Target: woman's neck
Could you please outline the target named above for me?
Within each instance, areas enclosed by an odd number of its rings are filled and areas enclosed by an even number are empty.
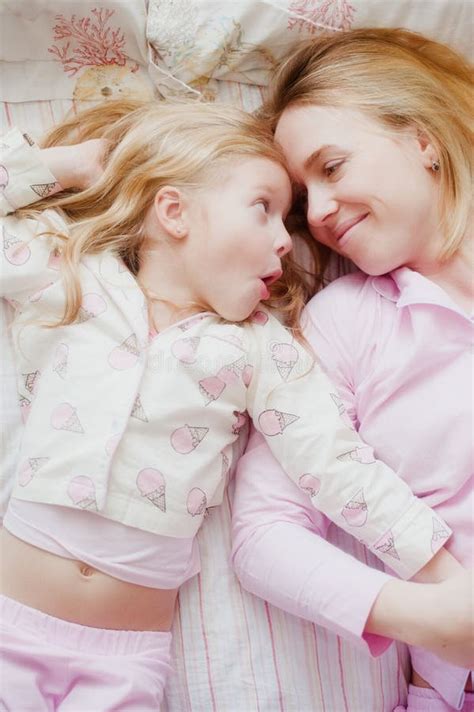
[[[424,276],[440,286],[453,300],[459,306],[468,314],[472,314],[474,309],[474,258],[473,241],[470,239],[464,241],[461,247],[452,257],[445,261],[439,261],[421,266],[416,269]]]

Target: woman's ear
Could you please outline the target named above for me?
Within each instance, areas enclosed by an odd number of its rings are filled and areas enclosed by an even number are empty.
[[[188,232],[185,220],[185,197],[179,189],[172,186],[164,186],[156,192],[153,206],[155,215],[160,227],[170,236],[176,239],[186,237]]]
[[[417,129],[416,135],[417,147],[424,166],[429,169],[434,170],[433,166],[438,165],[439,168],[438,153],[427,134],[422,129]]]

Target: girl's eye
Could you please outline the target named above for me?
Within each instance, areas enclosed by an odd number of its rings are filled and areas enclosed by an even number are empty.
[[[343,162],[344,161],[340,160],[339,161],[326,164],[323,169],[324,173],[326,177],[332,177],[337,173],[338,169],[342,166]]]
[[[263,199],[260,200],[256,202],[256,206],[263,208],[263,211],[265,214],[268,213],[269,209],[269,202]]]

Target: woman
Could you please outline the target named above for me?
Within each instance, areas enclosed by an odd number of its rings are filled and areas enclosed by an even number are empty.
[[[472,86],[469,66],[450,49],[405,30],[368,29],[322,38],[300,47],[280,68],[266,109],[288,161],[292,178],[305,203],[308,228],[318,242],[352,261],[364,272],[340,278],[308,304],[306,336],[339,389],[341,405],[366,442],[410,484],[416,494],[428,501],[454,530],[446,549],[466,568],[472,562],[472,465],[470,423],[471,414],[469,345],[472,338],[472,255],[470,238],[472,154]],[[255,434],[239,467],[236,486],[234,564],[244,587],[293,613],[329,627],[345,637],[368,645],[372,654],[379,654],[390,644],[386,636],[411,643],[413,675],[406,709],[440,711],[472,708],[470,670],[447,663],[417,646],[436,652],[465,667],[471,660],[472,631],[465,631],[465,648],[459,637],[449,653],[448,628],[456,624],[457,593],[470,582],[467,576],[424,588],[400,581],[358,563],[323,540],[328,525],[323,517],[316,518],[302,494],[290,486],[259,437]],[[435,600],[441,589],[452,586],[453,609],[440,615]],[[457,569],[453,562],[425,572],[420,581],[438,581]],[[427,612],[434,617],[431,633],[421,623]]]

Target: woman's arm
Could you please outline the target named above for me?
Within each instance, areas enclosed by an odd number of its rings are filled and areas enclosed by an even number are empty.
[[[369,567],[325,540],[329,521],[311,506],[305,496],[280,467],[260,434],[254,431],[251,435],[248,448],[237,467],[233,514],[233,561],[236,572],[245,589],[290,613],[325,627],[355,644],[368,648],[372,655],[380,655],[394,639],[429,649],[454,663],[467,665],[472,656],[472,646],[468,634],[470,620],[468,590],[464,587],[456,599],[444,585],[425,585],[400,581],[379,570]],[[450,554],[442,549],[417,576],[437,582],[462,569]],[[455,612],[452,625],[448,617],[440,621],[439,610]]]

